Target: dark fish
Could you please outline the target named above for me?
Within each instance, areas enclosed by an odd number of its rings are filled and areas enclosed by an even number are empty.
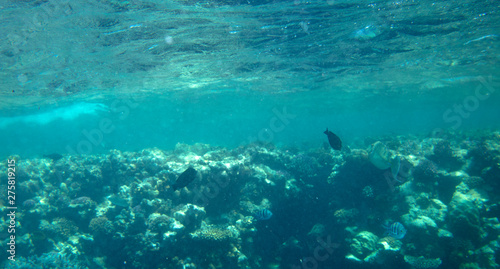
[[[53,153],[51,154],[43,155],[43,158],[48,158],[53,160],[55,164],[59,159],[63,158],[63,155],[57,153]]]
[[[267,209],[262,209],[254,213],[254,217],[258,220],[267,220],[271,218],[272,216],[272,212]]]
[[[330,146],[335,150],[339,150],[340,151],[342,147],[342,142],[338,136],[327,129],[326,130],[324,133],[327,135]]]
[[[178,189],[183,188],[190,184],[191,182],[195,180],[197,172],[194,168],[190,167],[184,171],[177,179],[176,181],[172,186],[172,187],[174,191]]]

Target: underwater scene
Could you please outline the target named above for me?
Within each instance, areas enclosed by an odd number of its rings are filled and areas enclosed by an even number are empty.
[[[431,1],[305,0],[0,0],[0,169],[0,269],[64,268],[245,269],[433,269],[500,269],[500,1]]]

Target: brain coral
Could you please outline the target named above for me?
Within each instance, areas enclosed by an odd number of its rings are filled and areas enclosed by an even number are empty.
[[[371,233],[367,231],[363,231],[359,233],[354,237],[350,246],[351,252],[353,255],[360,259],[364,259],[367,256],[375,251],[377,247],[378,237],[372,233]]]
[[[95,233],[101,233],[108,234],[112,232],[113,230],[113,225],[111,221],[110,221],[105,217],[96,217],[98,218],[94,218],[90,221],[89,228]]]

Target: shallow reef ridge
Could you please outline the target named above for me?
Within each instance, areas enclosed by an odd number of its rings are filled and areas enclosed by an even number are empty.
[[[359,145],[351,145],[349,151],[338,152],[326,147],[304,150],[294,147],[277,147],[267,144],[253,144],[230,149],[201,144],[188,145],[178,144],[174,150],[166,151],[155,148],[134,152],[111,151],[102,155],[66,155],[56,159],[38,158],[28,159],[12,156],[17,162],[17,202],[16,261],[3,261],[2,268],[305,268],[498,268],[500,260],[500,204],[500,132],[485,132],[468,135],[449,135],[447,139],[431,137],[409,137],[371,138]],[[187,186],[174,191],[172,187],[181,173],[189,167],[195,168],[197,175]],[[382,226],[399,221],[407,230],[399,240],[387,233]],[[265,210],[270,218],[256,218],[256,213]],[[1,174],[0,181],[6,189],[7,175]],[[1,192],[0,199],[5,202],[7,192]],[[0,233],[8,233],[3,224]],[[7,239],[1,243],[7,247]]]

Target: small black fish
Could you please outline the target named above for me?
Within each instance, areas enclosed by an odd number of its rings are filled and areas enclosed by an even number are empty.
[[[172,187],[174,191],[178,189],[183,188],[190,184],[191,182],[195,180],[197,173],[197,172],[194,168],[190,167],[184,171],[177,179],[176,181],[172,186]]]
[[[63,158],[63,155],[57,153],[53,153],[51,154],[43,155],[43,159],[44,158],[52,159],[54,162],[54,163],[58,161],[59,159]]]
[[[342,142],[338,136],[327,129],[326,130],[324,133],[327,135],[330,146],[335,150],[339,150],[340,151],[342,147]]]

